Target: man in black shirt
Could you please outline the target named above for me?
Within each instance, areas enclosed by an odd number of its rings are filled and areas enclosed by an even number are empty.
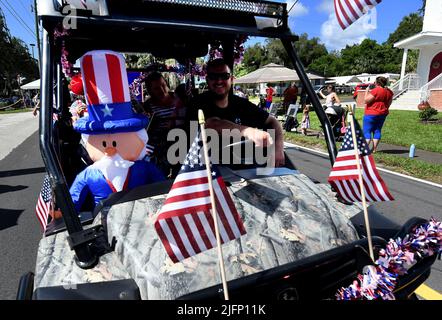
[[[191,101],[189,109],[189,116],[190,120],[197,120],[197,115],[198,109],[203,110],[206,120],[206,126],[215,130],[221,135],[223,129],[231,130],[235,129],[239,130],[241,136],[251,140],[259,147],[266,147],[275,144],[275,166],[284,166],[283,133],[281,125],[275,118],[246,99],[233,95],[230,91],[232,85],[233,79],[229,66],[225,63],[223,59],[216,59],[208,63],[206,80],[208,85],[209,91],[198,96]],[[275,129],[275,141],[273,141],[270,135],[265,129]]]

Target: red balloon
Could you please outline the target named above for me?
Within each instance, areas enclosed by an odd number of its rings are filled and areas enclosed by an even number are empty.
[[[82,80],[81,74],[76,74],[78,75],[73,76],[70,83],[70,89],[74,94],[79,95],[84,95],[83,85]]]

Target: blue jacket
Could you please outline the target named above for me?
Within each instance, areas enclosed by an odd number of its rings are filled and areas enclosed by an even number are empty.
[[[82,205],[88,193],[92,193],[96,205],[102,200],[106,199],[111,194],[115,192],[115,189],[109,184],[101,171],[93,167],[90,166],[78,174],[70,189],[70,193],[75,206],[76,210],[80,211]],[[158,168],[153,164],[145,161],[140,160],[136,162],[129,168],[128,177],[126,184],[123,190],[129,190],[138,186],[165,180],[164,176]]]

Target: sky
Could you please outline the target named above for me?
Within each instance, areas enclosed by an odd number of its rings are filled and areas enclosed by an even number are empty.
[[[316,37],[326,46],[329,51],[342,49],[347,45],[357,44],[361,42],[366,38],[373,39],[380,43],[386,41],[390,33],[395,31],[403,17],[415,12],[422,7],[422,0],[384,0],[374,8],[373,12],[366,15],[354,23],[344,31],[338,25],[334,9],[334,0],[299,0],[292,9],[289,14],[289,25],[293,33],[298,34],[307,33],[309,38]],[[290,9],[297,0],[276,0],[279,2],[287,2],[287,8]],[[250,44],[256,43],[256,40],[251,40]]]
[[[374,9],[372,13],[360,19],[344,31],[338,26],[334,11],[333,0],[299,0],[290,13],[289,25],[292,31],[296,34],[307,33],[309,38],[318,37],[328,50],[339,50],[348,45],[359,43],[366,38],[370,38],[376,40],[380,43],[386,41],[389,35],[396,29],[403,17],[417,11],[421,6],[423,0],[384,0]],[[31,4],[33,4],[33,0],[0,0],[0,5],[6,17],[7,24],[12,35],[21,39],[28,45],[36,42],[35,36],[32,35],[31,31],[35,30],[35,24],[34,15],[31,11]],[[287,2],[289,9],[296,0],[275,0],[279,2]],[[251,45],[263,39],[253,38],[245,45]],[[14,15],[21,17],[15,19]],[[38,52],[34,49],[36,57]],[[32,52],[31,47],[29,47],[29,52]],[[20,18],[24,21],[19,22]]]

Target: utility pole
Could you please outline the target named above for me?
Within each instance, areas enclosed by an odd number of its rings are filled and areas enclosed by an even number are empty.
[[[34,0],[34,4],[33,9],[35,17],[35,30],[37,42],[38,54],[38,64],[40,75],[40,79],[41,77],[41,47],[39,29],[38,17],[37,6],[37,0]]]
[[[32,50],[32,57],[35,61],[34,53],[34,50],[35,44],[31,43],[30,45]]]

